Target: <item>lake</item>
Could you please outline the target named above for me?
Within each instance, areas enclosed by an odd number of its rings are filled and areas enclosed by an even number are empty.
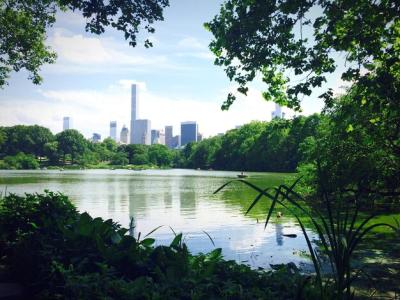
[[[156,239],[156,245],[170,244],[174,236],[174,232],[182,232],[186,243],[193,253],[210,251],[216,247],[222,248],[225,259],[232,259],[249,265],[254,268],[270,268],[270,264],[287,263],[293,261],[305,271],[310,269],[309,261],[304,255],[307,251],[307,246],[301,232],[294,219],[285,214],[280,218],[274,215],[269,225],[264,229],[265,214],[268,203],[256,205],[252,214],[244,215],[256,193],[237,181],[214,196],[212,192],[228,181],[236,178],[237,172],[171,169],[173,170],[146,170],[142,171],[122,170],[42,170],[22,171],[0,170],[0,192],[5,193],[42,193],[45,189],[65,193],[81,212],[87,211],[93,217],[111,218],[128,228],[131,216],[135,219],[136,233],[141,232],[143,236],[158,226],[164,226],[150,235]],[[280,184],[289,178],[290,174],[274,173],[248,173],[248,180],[263,188]],[[281,234],[297,234],[297,238],[285,237]],[[208,235],[213,239],[215,245],[213,245]],[[317,237],[310,232],[312,239]]]

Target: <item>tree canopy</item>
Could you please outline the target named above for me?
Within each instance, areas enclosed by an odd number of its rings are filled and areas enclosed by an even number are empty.
[[[227,0],[221,7],[219,14],[211,21],[205,24],[206,28],[211,31],[215,38],[210,44],[210,48],[216,56],[215,64],[224,67],[227,76],[238,84],[238,92],[246,94],[248,90],[248,83],[252,81],[260,74],[267,87],[263,94],[264,98],[300,111],[300,103],[303,96],[311,95],[314,88],[322,86],[327,80],[327,75],[338,69],[336,57],[340,56],[345,58],[345,65],[341,78],[346,81],[357,84],[374,81],[389,90],[393,90],[393,78],[399,78],[400,71],[400,6],[398,0],[371,1],[365,0],[344,1],[340,0],[305,0],[259,1]],[[320,97],[324,98],[328,106],[332,105],[333,91],[328,89]],[[236,98],[231,92],[221,107],[227,110]],[[384,73],[388,81],[379,80],[370,75]]]
[[[97,34],[104,33],[107,26],[122,32],[125,38],[131,46],[136,46],[139,29],[145,30],[152,34],[155,30],[152,24],[156,21],[163,20],[163,9],[170,4],[168,0],[142,0],[138,1],[122,0],[96,1],[74,0],[0,0],[0,87],[6,85],[11,72],[24,69],[28,71],[30,79],[36,84],[40,83],[42,79],[39,73],[41,66],[46,63],[55,63],[56,53],[52,51],[50,47],[45,45],[46,31],[55,23],[57,12],[61,10],[79,11],[86,19],[86,31]],[[147,38],[144,42],[145,47],[151,47],[152,43]]]

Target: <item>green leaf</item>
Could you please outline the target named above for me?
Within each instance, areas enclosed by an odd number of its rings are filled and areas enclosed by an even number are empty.
[[[122,239],[120,235],[121,234],[119,234],[116,232],[114,232],[111,236],[111,240],[114,244],[118,244]]]
[[[349,124],[346,129],[346,132],[349,133],[353,131],[354,129],[352,125],[353,124]]]
[[[140,243],[142,245],[146,247],[150,247],[154,244],[155,240],[156,239],[150,238],[145,238],[147,239],[143,239]]]
[[[171,243],[170,246],[173,247],[178,247],[178,245],[180,245],[182,238],[182,233],[179,233],[179,234],[175,236],[175,237]]]

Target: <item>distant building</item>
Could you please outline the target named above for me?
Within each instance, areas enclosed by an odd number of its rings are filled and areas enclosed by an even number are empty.
[[[93,133],[91,141],[94,143],[97,143],[101,141],[101,135],[97,133]]]
[[[165,145],[171,149],[176,147],[173,147],[173,126],[165,126]]]
[[[165,135],[163,131],[162,130],[158,130],[154,129],[152,130],[151,131],[151,144],[161,144],[165,145]]]
[[[198,133],[197,136],[197,142],[199,142],[203,140],[203,135],[200,133]]]
[[[72,129],[72,118],[68,117],[63,117],[63,131],[65,130]]]
[[[181,139],[180,146],[184,146],[189,143],[192,142],[197,142],[198,128],[197,122],[193,121],[189,121],[185,122],[182,122],[181,125]]]
[[[138,118],[138,113],[139,101],[138,96],[137,85],[136,84],[132,84],[131,87],[131,115],[130,134],[130,143],[132,143],[132,144],[139,139],[141,139],[138,137],[134,138],[135,132],[134,128],[135,126],[135,122]]]
[[[180,145],[180,135],[177,135],[172,138],[171,146],[173,146],[170,148],[174,149],[180,147],[181,143]]]
[[[115,141],[117,141],[117,122],[115,121],[111,121],[110,124],[110,138],[114,140]]]
[[[136,144],[143,144],[150,145],[151,143],[151,121],[146,119],[138,119],[140,120],[135,120],[133,128],[134,131],[133,136],[133,141],[131,141],[131,143]]]
[[[124,144],[128,144],[129,140],[128,141],[129,137],[129,132],[128,128],[124,125],[123,126],[120,133],[120,142]]]
[[[283,111],[282,113],[282,108],[279,104],[275,103],[275,109],[276,110],[272,111],[271,115],[271,119],[279,118],[280,119],[285,117],[285,113]]]

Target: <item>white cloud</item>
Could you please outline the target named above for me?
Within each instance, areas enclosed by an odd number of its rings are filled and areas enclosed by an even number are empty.
[[[62,29],[56,29],[50,41],[50,44],[57,53],[60,61],[81,65],[123,65],[127,66],[146,65],[158,65],[166,63],[167,61],[166,57],[161,55],[149,55],[143,56],[134,49],[129,53],[127,53],[122,45],[117,44],[112,38],[86,37],[80,34],[68,34],[68,32]]]
[[[203,42],[196,38],[192,37],[185,37],[178,42],[177,45],[178,52],[176,52],[176,56],[185,57],[192,57],[209,60],[213,60],[215,58],[211,51],[208,48],[207,43]]]
[[[192,37],[186,37],[182,39],[177,43],[177,45],[178,47],[188,49],[203,49],[207,48],[207,46],[206,44],[201,42],[199,39]]]

